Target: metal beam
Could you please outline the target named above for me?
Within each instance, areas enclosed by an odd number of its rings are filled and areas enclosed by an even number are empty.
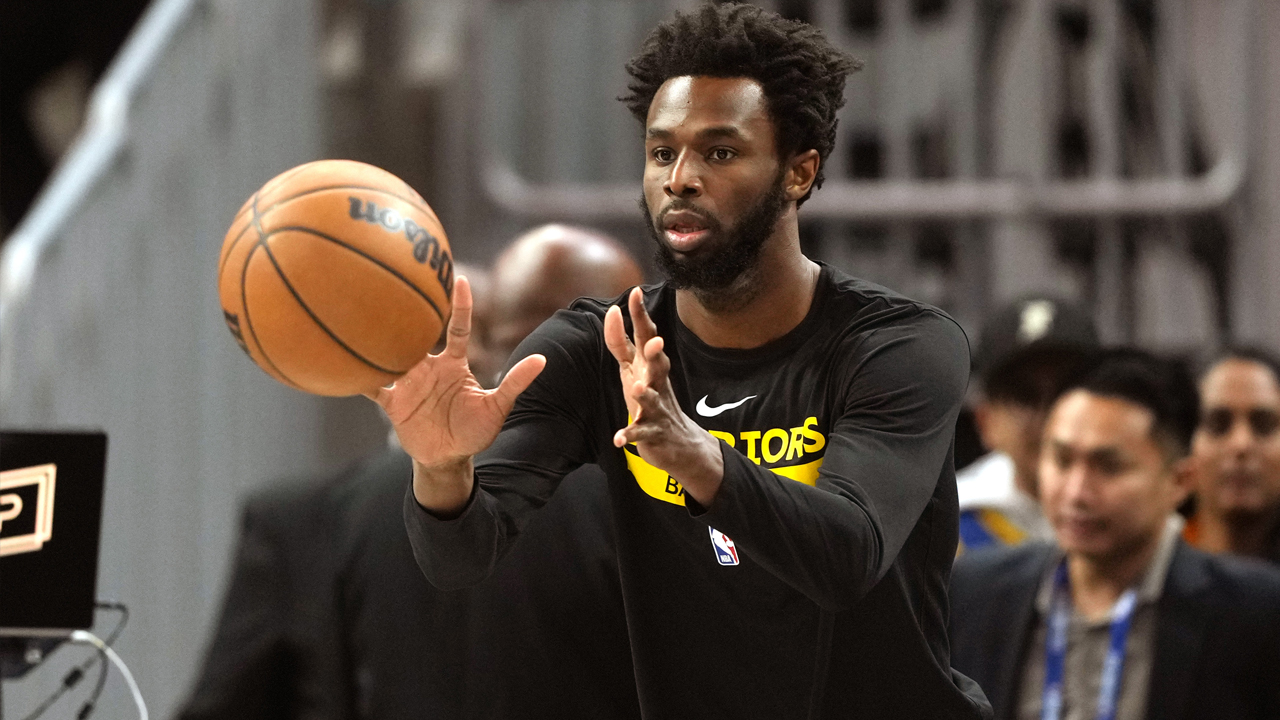
[[[1243,160],[1228,155],[1208,173],[1196,178],[1060,181],[1033,183],[1011,180],[901,181],[832,181],[816,192],[802,210],[804,218],[863,221],[995,218],[1048,218],[1183,215],[1208,212],[1225,206],[1240,193],[1246,174]],[[490,200],[503,210],[522,217],[574,219],[599,221],[638,217],[639,184],[531,184],[506,165],[494,163],[484,174],[484,188]]]

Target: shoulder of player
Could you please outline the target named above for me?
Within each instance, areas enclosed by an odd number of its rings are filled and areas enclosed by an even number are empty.
[[[968,346],[967,336],[959,324],[941,309],[920,301],[909,298],[888,288],[847,274],[835,268],[830,268],[833,281],[828,318],[841,320],[849,330],[859,335],[866,335],[885,328],[906,329],[943,340],[959,341]]]
[[[567,309],[557,311],[552,317],[540,330],[545,330],[568,337],[575,335],[590,339],[594,343],[603,347],[603,338],[602,331],[604,318],[610,307],[619,306],[625,320],[630,328],[628,298],[631,292],[631,288],[614,298],[581,297],[572,302]],[[662,305],[666,300],[667,294],[663,292],[665,284],[640,285],[645,297],[645,305],[651,316],[658,318],[662,316]]]

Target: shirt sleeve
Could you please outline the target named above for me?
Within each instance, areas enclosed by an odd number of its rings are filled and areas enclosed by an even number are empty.
[[[838,611],[856,604],[888,571],[935,493],[949,459],[956,420],[968,381],[969,357],[967,338],[953,320],[932,312],[923,312],[911,322],[878,329],[853,348],[840,411],[835,418],[817,484],[779,481],[776,475],[723,444],[724,480],[711,507],[703,509],[686,497],[691,513],[734,539],[735,544],[772,573],[828,610]]]
[[[544,354],[548,362],[533,384],[520,396],[493,445],[477,457],[473,494],[459,517],[441,521],[417,503],[410,486],[405,498],[404,516],[415,558],[427,579],[439,589],[455,589],[472,586],[487,578],[509,545],[514,542],[531,513],[545,504],[564,476],[584,464],[595,462],[594,448],[590,440],[594,422],[592,414],[597,402],[591,391],[599,387],[599,374],[614,361],[603,356],[602,327],[599,319],[584,313],[560,311],[519,345],[511,362],[536,353]]]

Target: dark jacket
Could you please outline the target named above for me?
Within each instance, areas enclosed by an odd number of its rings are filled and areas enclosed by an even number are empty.
[[[1146,715],[1150,720],[1259,720],[1280,718],[1280,574],[1260,562],[1209,555],[1178,542],[1157,607],[1154,656]],[[1040,584],[1056,554],[1051,546],[1037,543],[965,554],[956,561],[951,580],[952,609],[950,631],[953,666],[982,685],[999,720],[1014,719],[1023,665],[1036,620],[1035,601]]]
[[[412,469],[402,452],[389,452],[362,462],[325,481],[275,488],[249,499],[226,603],[196,688],[178,717],[182,720],[303,720],[475,718],[639,718],[603,477],[594,466],[584,467],[551,502],[486,584],[464,591],[440,591],[428,584],[414,563],[401,512]]]

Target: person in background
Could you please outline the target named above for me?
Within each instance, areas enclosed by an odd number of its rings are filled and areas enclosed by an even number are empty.
[[[615,297],[619,291],[639,283],[640,272],[634,261],[622,262],[624,252],[612,238],[593,230],[550,223],[531,231],[499,256],[493,268],[491,282],[492,292],[487,294],[487,325],[482,342],[501,363],[505,363],[522,340],[559,309],[566,308],[578,297]]]
[[[1233,349],[1221,355],[1202,376],[1200,384],[1202,415],[1193,443],[1196,487],[1196,508],[1183,537],[1204,551],[1260,557],[1280,564],[1280,360],[1258,349]]]
[[[1198,400],[1191,375],[1181,366],[1136,350],[1108,351],[1060,395],[1049,412],[1040,454],[1040,499],[1057,541],[967,553],[957,559],[952,576],[951,647],[956,668],[976,679],[987,692],[998,720],[1113,718],[1125,720],[1247,720],[1280,717],[1280,573],[1263,564],[1209,555],[1181,542],[1182,519],[1174,511],[1191,489],[1189,446],[1196,425]]]
[[[603,477],[596,466],[583,466],[525,530],[527,538],[482,586],[459,592],[436,591],[417,570],[402,518],[403,499],[411,476],[410,458],[394,446],[323,481],[275,486],[247,500],[240,543],[224,608],[196,687],[177,717],[181,720],[346,720],[350,718],[639,718],[639,713]],[[498,260],[494,274],[459,267],[482,297],[468,360],[479,378],[496,379],[508,353],[482,341],[495,329],[502,345],[520,341],[515,326],[528,330],[582,293],[614,296],[643,281],[639,266],[615,240],[590,230],[559,225],[537,228],[514,241]]]
[[[1098,336],[1091,317],[1080,308],[1049,297],[1026,297],[998,311],[985,326],[975,363],[981,381],[972,415],[982,442],[991,452],[957,472],[960,518],[961,552],[991,545],[1013,545],[1029,539],[1048,540],[1052,535],[1037,503],[1039,446],[1047,405],[1060,385],[1098,348]]]

